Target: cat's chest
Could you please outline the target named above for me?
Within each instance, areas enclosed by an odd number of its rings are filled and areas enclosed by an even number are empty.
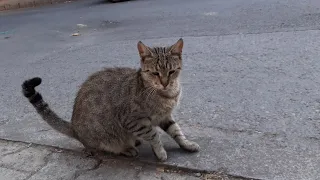
[[[153,109],[153,113],[156,114],[161,115],[169,113],[171,113],[174,108],[176,107],[178,99],[167,99],[159,98],[159,100],[158,98],[154,104]]]
[[[154,126],[158,126],[161,122],[168,118],[171,114],[173,109],[171,109],[167,111],[154,111],[151,116],[150,119],[151,117],[151,121]]]
[[[157,126],[169,116],[171,114],[155,114],[151,116],[151,122],[153,126]]]
[[[167,101],[160,104],[156,106],[155,107],[151,116],[151,120],[153,125],[157,126],[158,125],[164,120],[171,115],[171,114],[173,110],[177,104],[177,99],[172,99],[174,100]]]

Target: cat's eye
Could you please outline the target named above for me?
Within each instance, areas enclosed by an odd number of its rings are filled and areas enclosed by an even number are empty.
[[[175,71],[176,70],[171,70],[170,72],[169,70],[169,75],[173,74]]]
[[[158,76],[159,76],[159,73],[157,72],[152,72],[153,75]]]

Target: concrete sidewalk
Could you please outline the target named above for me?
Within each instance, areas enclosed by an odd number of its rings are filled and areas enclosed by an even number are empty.
[[[207,174],[196,172],[188,172],[170,167],[144,164],[134,161],[114,159],[102,159],[85,157],[84,154],[51,147],[25,143],[1,140],[0,141],[0,180],[53,180],[57,179],[64,180],[89,180],[102,180],[106,179],[111,180],[198,180],[202,179],[209,180],[242,180],[239,178],[234,178],[219,174]]]
[[[0,0],[0,11],[9,10],[17,9],[22,8],[36,7],[39,6],[47,5],[61,3],[67,3],[76,0]]]

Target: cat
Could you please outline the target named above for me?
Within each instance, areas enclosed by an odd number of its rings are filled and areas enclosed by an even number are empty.
[[[106,68],[90,75],[80,88],[75,99],[72,116],[71,123],[63,120],[53,111],[43,99],[40,93],[35,90],[35,87],[41,84],[41,78],[37,77],[24,81],[22,85],[22,91],[24,95],[48,124],[57,131],[80,141],[89,152],[100,151],[110,152],[119,155],[134,157],[138,155],[138,151],[137,147],[142,141],[146,141],[151,145],[152,149],[158,160],[163,161],[167,160],[167,154],[160,139],[159,133],[156,127],[159,127],[171,136],[182,149],[192,152],[198,152],[200,147],[197,143],[187,139],[174,119],[172,113],[178,102],[181,94],[180,76],[182,69],[182,59],[183,39],[181,38],[175,44],[165,47],[148,47],[139,40],[137,47],[140,57],[140,69],[122,67]]]

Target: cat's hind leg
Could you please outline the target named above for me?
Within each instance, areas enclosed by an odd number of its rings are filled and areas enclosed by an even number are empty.
[[[137,157],[139,153],[138,149],[136,148],[136,144],[140,141],[133,137],[131,136],[133,135],[127,134],[126,141],[127,139],[125,146],[120,154],[121,154],[128,157]]]
[[[117,155],[123,155],[129,157],[134,157],[138,156],[139,152],[135,146],[135,139],[129,136],[127,136],[125,137],[112,142],[108,141],[102,142],[100,145],[100,149],[104,150],[105,151],[113,153]]]
[[[125,149],[119,154],[121,154],[128,157],[137,157],[139,153],[139,151],[134,147],[129,147]]]
[[[135,147],[137,147],[141,145],[142,143],[142,141],[138,139],[136,140],[135,141]]]

